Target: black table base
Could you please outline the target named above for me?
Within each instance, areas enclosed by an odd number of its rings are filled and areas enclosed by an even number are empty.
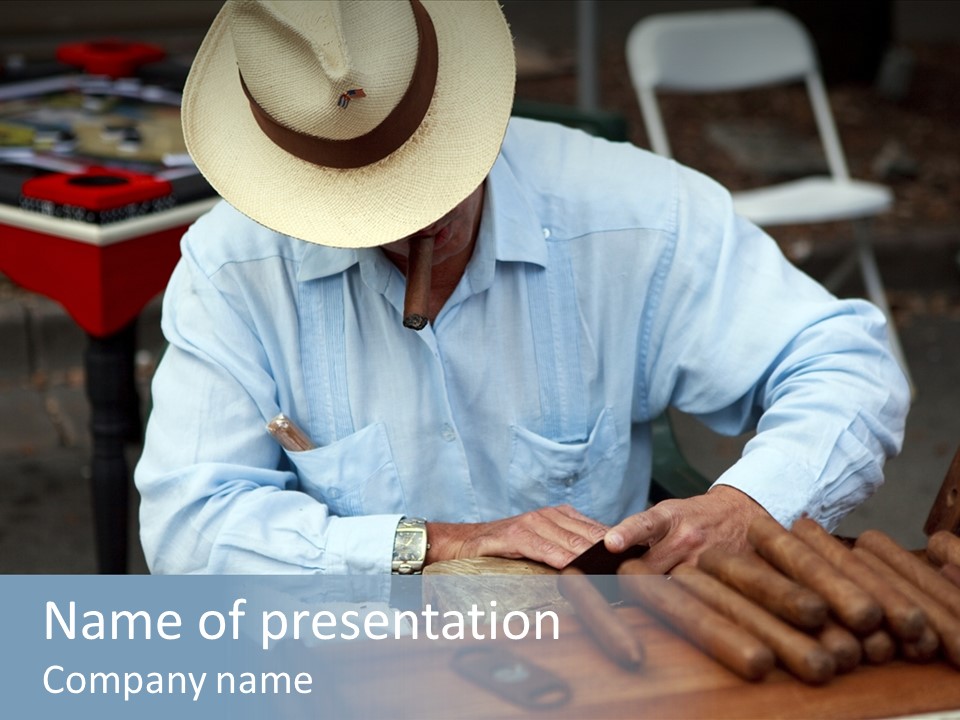
[[[123,574],[127,572],[129,551],[128,545],[130,498],[130,473],[126,457],[127,445],[140,440],[142,432],[139,398],[135,378],[136,321],[115,333],[104,337],[89,336],[84,358],[86,391],[91,411],[90,429],[92,436],[92,495],[98,572],[105,574]]]

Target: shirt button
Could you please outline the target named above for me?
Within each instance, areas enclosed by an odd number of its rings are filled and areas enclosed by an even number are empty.
[[[444,424],[441,429],[441,436],[446,442],[451,442],[457,439],[457,434],[454,428],[449,424]]]
[[[575,482],[579,479],[579,474],[575,472],[567,476],[562,479],[563,485],[569,488],[573,486]]]
[[[549,228],[543,228],[543,235],[545,239],[548,239],[551,235]]]

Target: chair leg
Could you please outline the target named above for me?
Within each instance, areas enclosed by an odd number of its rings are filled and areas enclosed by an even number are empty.
[[[857,267],[859,263],[859,256],[858,249],[854,247],[844,258],[839,264],[822,282],[823,286],[832,293],[836,294],[838,290],[843,283]]]
[[[916,389],[902,347],[897,329],[891,312],[870,239],[862,223],[855,223],[857,250],[861,271],[868,298],[881,310],[887,319],[889,342],[894,356],[902,368],[910,387],[911,397],[915,397]]]

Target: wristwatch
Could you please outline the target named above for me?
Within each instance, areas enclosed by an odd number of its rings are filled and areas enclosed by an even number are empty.
[[[422,571],[425,561],[427,552],[430,546],[427,541],[426,521],[421,518],[415,518],[403,517],[399,522],[395,534],[392,564],[392,572],[397,575],[418,574]]]

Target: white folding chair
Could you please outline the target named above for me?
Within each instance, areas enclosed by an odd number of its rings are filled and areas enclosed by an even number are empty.
[[[643,19],[632,28],[626,43],[627,64],[653,151],[667,157],[672,156],[657,98],[657,90],[687,93],[722,92],[801,82],[805,83],[828,166],[830,176],[813,176],[733,193],[734,206],[738,213],[761,226],[804,224],[846,220],[855,221],[856,243],[852,254],[823,283],[832,290],[859,264],[868,298],[882,310],[888,320],[891,348],[913,387],[869,237],[861,221],[885,212],[892,206],[892,192],[883,185],[856,180],[850,177],[818,66],[815,48],[803,25],[791,15],[774,8],[751,8],[730,10],[660,14]]]

